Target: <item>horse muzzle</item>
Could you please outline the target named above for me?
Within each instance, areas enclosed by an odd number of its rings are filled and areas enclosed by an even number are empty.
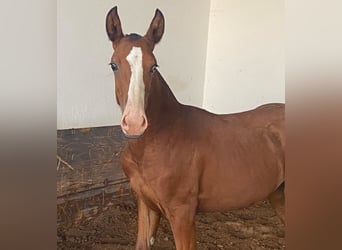
[[[137,139],[143,135],[148,126],[148,122],[145,114],[140,112],[136,114],[123,114],[120,125],[125,136],[130,139]]]

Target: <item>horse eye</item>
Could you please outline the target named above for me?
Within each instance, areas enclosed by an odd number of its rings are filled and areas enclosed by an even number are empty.
[[[158,65],[156,64],[151,67],[151,71],[149,72],[153,73],[156,72],[156,71],[158,67]]]
[[[110,65],[113,72],[118,70],[118,66],[114,63],[110,63],[109,65]]]

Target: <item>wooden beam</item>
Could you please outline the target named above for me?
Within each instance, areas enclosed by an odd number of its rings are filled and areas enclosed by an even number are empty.
[[[58,130],[57,133],[57,211],[58,223],[76,223],[81,220],[91,218],[113,204],[113,201],[131,195],[131,191],[128,180],[122,170],[119,161],[120,153],[126,141],[119,126],[113,126],[109,127],[85,128],[80,129]]]

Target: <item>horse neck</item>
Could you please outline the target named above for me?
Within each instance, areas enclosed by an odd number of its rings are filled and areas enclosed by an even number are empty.
[[[144,134],[142,138],[137,140],[128,140],[128,146],[135,160],[139,161],[143,156],[144,148],[149,142],[151,138],[153,139],[155,135],[166,134],[166,136],[169,132],[168,128],[176,119],[179,115],[183,105],[179,103],[164,79],[157,70],[152,80],[147,103],[146,114],[148,122],[148,127]]]
[[[151,128],[162,127],[163,124],[167,124],[174,119],[174,117],[180,110],[181,104],[179,103],[166,82],[158,71],[157,71],[155,76],[153,78],[151,83],[151,87],[148,99],[148,103],[146,111],[147,118],[150,124]]]

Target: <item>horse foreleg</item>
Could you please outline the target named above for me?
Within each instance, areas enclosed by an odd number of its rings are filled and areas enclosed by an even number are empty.
[[[174,212],[168,215],[169,222],[170,222],[175,241],[176,247],[177,250],[196,250],[195,227],[195,213],[194,209],[189,209],[187,206],[185,207],[178,208],[172,211]]]
[[[136,250],[140,250],[151,249],[151,248],[154,243],[156,235],[156,232],[159,224],[160,218],[160,213],[156,212],[148,207],[139,197],[138,199],[138,233],[136,246]]]

